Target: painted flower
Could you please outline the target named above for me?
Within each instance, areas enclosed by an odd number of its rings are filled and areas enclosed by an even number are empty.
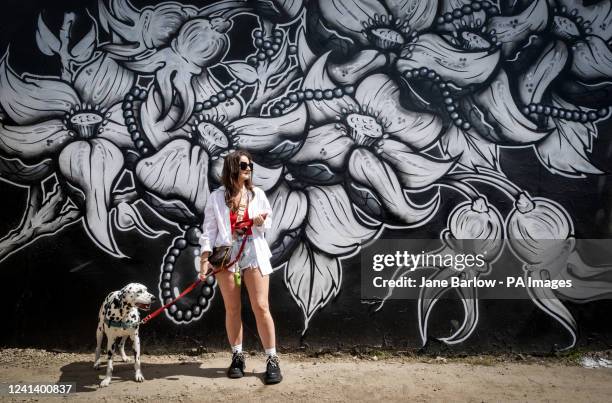
[[[229,38],[227,34],[232,25],[230,16],[249,9],[244,7],[237,7],[234,2],[212,4],[202,9],[170,2],[137,10],[126,0],[112,0],[110,10],[100,1],[100,12],[103,28],[123,39],[126,43],[115,43],[106,45],[104,49],[133,71],[145,74],[155,74],[157,84],[160,90],[162,107],[165,115],[170,109],[176,92],[184,107],[175,127],[183,126],[192,113],[195,102],[196,92],[191,83],[192,78],[200,75],[205,68],[220,61],[229,49]]]
[[[313,62],[299,90],[288,95],[286,103],[280,102],[279,108],[291,109],[291,98],[301,106],[305,104],[312,127],[307,130],[297,152],[288,159],[279,184],[270,191],[270,200],[275,212],[275,227],[267,235],[276,263],[288,262],[284,271],[286,284],[296,302],[303,311],[306,330],[311,319],[340,289],[342,270],[341,260],[357,253],[361,244],[378,236],[383,228],[390,226],[406,228],[424,225],[437,211],[439,199],[436,192],[425,204],[417,204],[408,197],[406,191],[423,191],[452,168],[455,161],[440,160],[419,152],[435,142],[442,128],[440,120],[433,115],[409,111],[400,103],[399,86],[385,74],[370,75],[360,81],[356,90],[349,86],[339,86],[327,73],[327,53]],[[258,136],[255,127],[234,136],[237,147],[252,149],[251,141]],[[289,114],[298,112],[296,107]]]
[[[135,82],[134,74],[123,68],[106,55],[100,54],[78,71],[73,82],[27,75],[19,76],[8,66],[8,51],[0,63],[0,104],[14,124],[3,122],[0,128],[0,148],[5,154],[28,163],[35,163],[50,158],[56,163],[59,181],[66,183],[73,191],[71,197],[75,203],[83,205],[84,211],[83,224],[89,235],[106,252],[118,257],[123,256],[117,247],[112,232],[109,216],[111,209],[111,192],[124,166],[124,155],[122,151],[133,147],[133,143],[122,121],[121,98]]]
[[[345,50],[360,47],[372,47],[384,52],[390,51],[399,52],[418,32],[428,28],[435,19],[439,1],[401,0],[362,0],[334,1],[320,0],[308,8],[308,20],[309,28],[314,35],[319,35],[326,40],[316,42],[332,48]]]
[[[297,140],[302,135],[306,122],[305,105],[289,114],[273,118],[241,117],[244,109],[243,102],[238,94],[244,83],[238,81],[224,89],[210,73],[206,71],[193,79],[196,98],[195,111],[185,125],[173,130],[182,112],[182,107],[172,105],[167,115],[163,115],[161,94],[152,88],[143,100],[135,101],[133,107],[137,109],[143,137],[154,150],[153,154],[138,161],[135,172],[137,178],[145,189],[145,199],[165,215],[178,222],[199,225],[209,193],[221,184],[221,174],[224,156],[238,146],[231,140],[238,134],[249,141],[248,149],[254,153],[254,183],[266,191],[275,185],[282,173],[282,161],[291,155],[286,153],[287,143],[297,150]],[[250,138],[249,130],[255,131],[257,135]]]

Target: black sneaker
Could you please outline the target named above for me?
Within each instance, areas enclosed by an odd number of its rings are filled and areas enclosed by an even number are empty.
[[[234,352],[232,357],[232,361],[230,366],[227,372],[228,378],[240,378],[244,376],[245,364],[245,356],[241,351],[240,353]]]
[[[274,355],[275,356],[268,356],[266,363],[266,371],[264,380],[266,384],[270,385],[271,384],[279,384],[282,380],[281,370],[280,369],[278,356]]]

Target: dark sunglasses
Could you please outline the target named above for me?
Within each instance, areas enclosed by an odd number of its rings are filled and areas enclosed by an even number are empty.
[[[250,163],[242,162],[241,161],[239,165],[241,170],[246,171],[248,167],[251,171],[253,171],[254,166],[252,162]]]

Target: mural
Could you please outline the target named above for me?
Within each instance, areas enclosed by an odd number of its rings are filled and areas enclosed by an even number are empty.
[[[8,47],[0,61],[0,180],[29,190],[21,223],[0,240],[0,263],[12,254],[23,253],[41,237],[59,237],[64,227],[78,224],[99,249],[116,258],[125,257],[117,234],[137,232],[151,241],[167,233],[144,219],[153,213],[179,231],[159,265],[159,298],[167,302],[195,278],[204,207],[210,192],[219,186],[223,157],[234,148],[246,149],[254,155],[254,182],[267,193],[274,211],[274,226],[268,234],[276,272],[303,313],[303,333],[314,316],[342,291],[344,260],[359,253],[363,244],[382,237],[386,230],[400,230],[408,235],[440,218],[443,189],[455,191],[464,199],[444,218],[448,227],[434,229],[442,240],[480,239],[489,256],[486,270],[469,270],[461,275],[472,278],[488,275],[506,245],[523,263],[524,278],[546,278],[555,270],[580,284],[577,294],[529,289],[531,301],[567,329],[575,345],[578,324],[562,301],[584,302],[610,297],[611,283],[597,277],[610,269],[586,265],[574,248],[573,215],[556,201],[530,195],[509,179],[500,165],[500,149],[529,148],[545,169],[569,181],[604,174],[590,158],[597,143],[598,125],[609,119],[612,87],[612,3],[605,0],[588,5],[579,0],[494,1],[482,0],[224,0],[201,6],[167,2],[138,7],[125,0],[102,0],[85,15],[67,11],[60,29],[53,28],[40,13],[33,33],[41,53],[57,62],[52,75],[40,76],[16,69]],[[203,319],[215,294],[216,284],[211,277],[205,286],[170,308],[166,315],[177,327]],[[474,287],[458,288],[464,312],[463,323],[443,343],[465,342],[478,326],[478,295]],[[448,289],[429,288],[421,291],[416,315],[423,344],[428,340],[428,321],[434,305]],[[573,267],[539,260],[543,240],[564,240],[557,254],[568,255]],[[431,278],[440,279],[460,275],[457,271],[439,266]],[[249,17],[257,27],[248,31],[234,21]],[[72,32],[76,21],[91,27],[83,36]],[[511,210],[490,203],[500,197],[510,198]]]

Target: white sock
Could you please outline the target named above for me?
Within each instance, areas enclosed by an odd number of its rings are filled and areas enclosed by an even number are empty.
[[[232,353],[241,353],[242,351],[242,344],[238,344],[236,345],[231,347],[232,349]]]
[[[275,346],[271,348],[267,349],[265,349],[265,353],[269,356],[275,356],[277,355]]]

